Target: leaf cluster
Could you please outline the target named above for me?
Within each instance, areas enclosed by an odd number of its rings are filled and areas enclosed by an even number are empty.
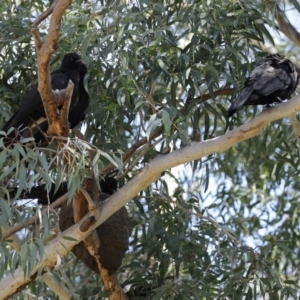
[[[231,120],[227,119],[226,110],[257,60],[266,54],[260,49],[263,42],[274,43],[270,27],[274,27],[276,14],[258,1],[220,1],[216,0],[180,1],[166,0],[162,2],[139,0],[133,6],[117,1],[73,1],[62,22],[59,49],[53,58],[51,69],[55,69],[66,52],[79,52],[88,65],[89,73],[85,83],[92,100],[83,127],[87,140],[99,149],[94,173],[112,161],[125,176],[122,183],[126,184],[145,164],[168,146],[178,149],[193,140],[206,140],[220,135],[254,116],[261,108],[247,108]],[[299,264],[298,200],[299,194],[298,174],[299,146],[286,120],[281,120],[266,128],[259,137],[243,143],[224,153],[218,153],[185,166],[176,181],[177,190],[171,193],[166,177],[153,184],[128,205],[132,220],[131,245],[120,273],[121,282],[133,299],[144,286],[144,296],[154,299],[256,299],[260,296],[275,299],[295,299],[300,277],[294,272]],[[55,148],[34,150],[24,141],[0,152],[1,182],[1,225],[12,225],[41,212],[36,205],[18,205],[13,201],[7,202],[11,187],[18,187],[17,197],[24,188],[28,189],[37,184],[46,183],[48,189],[68,179],[70,198],[89,171],[90,165],[86,158],[87,148],[72,139],[68,146],[73,159],[68,171],[63,167],[61,154]],[[0,22],[0,123],[7,121],[36,80],[36,61],[29,29],[34,18],[46,9],[47,3],[38,0],[30,3],[23,1],[16,3],[4,0],[0,5],[0,12],[3,17]],[[27,229],[21,235],[24,240],[19,252],[12,250],[10,244],[2,241],[0,250],[2,278],[5,270],[13,271],[19,264],[27,274],[43,254],[43,244],[57,227],[57,213],[40,216],[40,224]],[[80,262],[70,255],[52,275],[64,279],[68,287],[90,299],[104,295],[99,278],[92,276]],[[29,291],[46,299],[54,299],[52,292],[38,279],[22,293],[24,299]],[[131,146],[144,139],[144,148],[139,149],[122,164],[121,160]],[[45,35],[48,24],[46,20],[40,28]],[[293,1],[294,7],[299,11],[299,6]]]

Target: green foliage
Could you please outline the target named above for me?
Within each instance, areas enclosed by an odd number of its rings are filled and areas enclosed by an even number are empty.
[[[85,83],[91,98],[83,128],[88,141],[99,149],[92,164],[87,157],[88,144],[72,139],[67,146],[72,156],[68,171],[64,165],[61,152],[57,153],[55,141],[48,150],[29,147],[28,140],[22,140],[11,149],[4,149],[0,154],[1,175],[0,224],[13,226],[35,215],[40,222],[21,231],[22,244],[19,250],[13,250],[9,240],[0,242],[0,278],[20,266],[27,275],[44,253],[44,244],[58,227],[56,212],[42,214],[40,208],[32,200],[22,204],[9,198],[11,187],[18,187],[17,198],[24,188],[29,190],[40,183],[46,183],[48,190],[67,179],[71,198],[84,177],[91,176],[90,169],[96,174],[101,168],[112,162],[115,168],[125,172],[124,184],[160,151],[171,145],[177,150],[194,140],[207,140],[221,135],[251,118],[262,108],[245,108],[229,121],[226,116],[226,110],[243,84],[245,78],[258,60],[265,55],[259,46],[264,43],[273,44],[273,30],[276,22],[274,10],[259,1],[226,1],[212,0],[160,2],[141,0],[130,6],[118,1],[92,1],[84,2],[76,0],[67,10],[62,21],[59,49],[53,56],[51,69],[55,69],[65,53],[77,51],[87,63],[89,72]],[[261,299],[296,299],[300,278],[297,269],[299,265],[298,199],[299,195],[299,145],[287,120],[280,120],[270,125],[257,137],[242,143],[223,153],[218,153],[183,167],[178,177],[168,173],[130,202],[128,208],[132,222],[130,247],[119,273],[120,281],[134,300],[143,289],[143,296],[153,299]],[[44,1],[11,1],[3,0],[0,5],[0,124],[9,119],[30,87],[36,82],[36,55],[30,32],[30,23],[50,5]],[[51,274],[73,291],[88,299],[99,299],[106,295],[100,279],[70,254]],[[39,277],[12,299],[30,299],[31,294],[48,299],[58,299]],[[141,154],[137,152],[123,164],[122,158],[131,145],[145,137],[151,151]],[[173,192],[169,190],[168,176],[175,178],[177,189]],[[49,22],[45,20],[40,27],[42,37],[46,35]],[[299,14],[300,8],[297,1],[290,1]],[[287,55],[299,57],[294,47]],[[280,52],[287,52],[286,42]]]

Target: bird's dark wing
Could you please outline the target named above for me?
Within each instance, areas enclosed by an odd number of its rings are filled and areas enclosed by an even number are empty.
[[[241,107],[245,105],[260,105],[271,104],[275,102],[279,102],[288,98],[292,94],[296,87],[298,80],[298,75],[295,66],[288,60],[283,60],[279,61],[275,59],[270,59],[265,61],[255,68],[247,79],[244,88],[230,107],[228,111],[228,116],[232,115]]]
[[[41,99],[37,89],[37,85],[36,83],[28,93],[22,102],[19,109],[6,123],[3,127],[2,130],[7,131],[9,128],[13,127],[18,128],[23,124],[27,125],[30,120],[31,119],[29,119],[25,117],[31,115],[34,111],[38,111],[41,107]]]
[[[100,179],[100,184],[101,192],[106,193],[104,194],[112,195],[113,193],[117,191],[118,187],[118,181],[112,177],[108,177],[101,180]]]
[[[59,71],[54,71],[56,72],[51,73],[51,87],[53,91],[57,90],[61,90],[66,88],[68,85],[70,79],[71,79],[68,75],[68,73],[63,73]]]
[[[292,85],[292,80],[291,73],[287,72],[286,68],[280,64],[278,67],[270,66],[263,70],[265,71],[261,73],[261,76],[257,76],[253,85],[255,93],[259,94],[260,95],[267,96],[279,90],[284,90],[288,88],[288,87]]]
[[[269,64],[266,62],[258,66],[251,72],[250,76],[246,79],[245,83],[244,88],[229,108],[227,113],[229,117],[235,113],[239,108],[247,104],[247,100],[248,101],[250,97],[255,98],[250,100],[255,100],[255,99],[259,97],[253,92],[259,88],[260,81],[265,73],[270,75],[266,76],[264,80],[264,85],[266,81],[270,79],[271,75],[274,70],[274,68],[271,68],[268,72]]]
[[[23,130],[26,127],[31,127],[27,131],[22,133],[22,137],[35,136],[40,131],[46,132],[48,125],[41,97],[38,91],[38,86],[39,85],[35,84],[26,96],[21,104],[19,109],[3,127],[2,130],[7,131],[12,127]],[[52,90],[60,90],[66,88],[68,84],[69,80],[67,75],[58,70],[51,73],[51,86]]]
[[[25,191],[21,193],[20,198],[25,199],[38,199],[38,203],[44,205],[48,205],[48,198],[51,203],[55,202],[54,201],[68,192],[67,182],[62,182],[55,193],[55,186],[53,185],[48,193],[47,193],[45,185],[36,186],[32,187],[30,191]],[[100,180],[101,192],[111,196],[118,188],[118,183],[115,179],[111,177],[105,178]],[[10,194],[10,198],[14,198],[17,192],[18,188],[12,188]]]
[[[26,191],[22,192],[19,198],[22,199],[38,199],[38,203],[43,205],[47,205],[50,203],[48,202],[53,203],[54,201],[68,192],[67,183],[63,181],[55,193],[55,186],[52,186],[50,191],[47,193],[45,185],[37,186],[32,187],[30,191]],[[14,198],[17,192],[18,188],[12,188],[10,192],[10,198]]]
[[[74,92],[77,93],[78,91],[78,98],[77,96],[78,101],[76,103],[72,101],[72,102],[70,106],[70,110],[68,119],[70,124],[70,128],[72,129],[77,126],[80,122],[84,120],[85,116],[85,112],[89,105],[89,95],[86,90],[84,86],[84,79],[87,72],[85,65],[82,65],[80,70],[79,77],[79,81],[78,88],[79,89]]]
[[[122,260],[128,248],[131,229],[129,217],[126,208],[123,207],[115,213],[96,229],[97,234],[101,242],[100,246],[97,250],[100,257],[100,261],[103,267],[111,274],[115,273],[122,263]],[[79,242],[71,251],[89,268],[99,274],[99,271],[95,259],[89,252],[83,242]],[[65,202],[62,206],[59,215],[59,226],[62,232],[63,231],[75,224],[74,219],[72,206]],[[25,198],[37,198],[39,199],[38,203],[48,204],[47,192],[45,190],[45,186],[38,186],[32,188],[30,192],[25,192],[21,195]],[[109,177],[100,181],[100,185],[103,189],[108,190],[111,194],[99,193],[99,202],[104,201],[114,192],[111,190],[117,188],[117,181],[114,179]],[[67,183],[63,182],[56,193],[54,193],[54,186],[49,193],[49,199],[51,203],[56,199],[67,192]],[[88,212],[88,208],[86,207],[86,211],[83,212],[84,214]],[[14,192],[17,193],[17,187]],[[105,180],[109,181],[106,184]]]
[[[227,114],[229,117],[233,115],[240,107],[242,107],[252,94],[254,89],[252,83],[251,83],[247,86],[246,86],[231,105],[227,112]]]
[[[74,84],[69,113],[69,119],[70,127],[73,128],[84,119],[84,113],[89,103],[89,97],[84,88],[83,81],[84,77],[87,72],[87,68],[83,63],[79,55],[75,53],[69,53],[64,56],[61,66],[59,69],[51,73],[51,87],[53,91],[65,89],[68,85],[70,79]],[[43,143],[43,145],[47,145],[48,141],[45,141],[45,133],[48,127],[48,121],[46,117],[42,101],[36,84],[29,92],[21,104],[19,109],[3,127],[2,130],[7,131],[12,127],[16,128],[20,132],[23,137],[34,137],[36,142]],[[20,138],[20,135],[13,131],[4,142],[7,145]]]

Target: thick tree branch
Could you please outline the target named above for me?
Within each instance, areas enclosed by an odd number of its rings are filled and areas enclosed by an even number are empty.
[[[159,155],[141,170],[136,176],[104,202],[101,208],[96,208],[92,213],[88,213],[79,223],[71,227],[45,246],[45,253],[31,273],[25,279],[21,268],[16,269],[13,274],[8,274],[0,283],[0,293],[4,299],[17,292],[19,288],[31,281],[37,273],[39,268],[51,268],[55,265],[57,258],[57,254],[64,257],[73,246],[84,239],[97,227],[108,219],[111,215],[117,211],[140,192],[160,177],[162,172],[173,167],[216,153],[223,152],[238,143],[256,136],[265,126],[274,121],[297,113],[300,109],[300,95],[286,102],[268,109],[253,119],[241,126],[221,136],[200,142],[191,142],[188,146],[165,155]],[[87,231],[83,232],[79,231],[81,226],[89,217],[101,215],[91,226]],[[71,236],[78,241],[63,240],[62,236]]]
[[[68,118],[69,110],[74,84],[70,81],[65,91],[61,91],[58,93],[53,92],[51,88],[49,65],[52,53],[58,48],[57,42],[59,37],[60,27],[60,22],[63,14],[72,1],[73,0],[59,0],[54,2],[48,10],[40,16],[37,19],[34,23],[31,31],[35,41],[38,67],[38,89],[41,96],[48,121],[48,134],[51,136],[55,135],[62,136],[68,136],[69,130]],[[50,20],[49,31],[47,37],[44,43],[41,42],[37,26],[44,19],[53,12]],[[60,115],[57,114],[57,107],[63,105],[62,114]]]
[[[127,299],[119,283],[116,275],[112,274],[102,265],[101,260],[100,253],[101,241],[96,230],[93,230],[90,235],[86,237],[83,241],[85,246],[89,252],[91,256],[93,256],[95,261],[97,265],[98,271],[103,281],[105,289],[112,293],[109,297],[110,300],[114,300]],[[95,179],[89,179],[85,181],[84,188],[79,188],[74,196],[73,201],[73,208],[74,222],[77,223],[83,218],[87,211],[93,212],[95,208],[99,207],[99,200],[98,205],[90,198],[90,194],[94,192],[95,188],[97,188],[95,181]],[[91,218],[86,220],[82,225],[79,230],[84,231],[100,216],[96,214],[100,212],[98,208],[95,213],[95,218]],[[97,193],[98,201],[99,199],[99,194]]]
[[[128,298],[123,291],[122,287],[120,285],[116,274],[114,274],[110,275],[108,271],[106,269],[102,268],[101,271],[101,278],[103,279],[104,285],[106,290],[111,292],[111,294],[108,298],[108,300],[128,300]]]
[[[44,274],[43,273],[42,278],[46,285],[55,293],[55,294],[59,296],[60,299],[65,300],[75,299],[79,299],[78,295],[77,295],[73,293],[64,286],[63,286],[61,282],[56,279],[50,272],[48,272]]]
[[[43,273],[42,278],[43,280],[53,292],[61,298],[61,299],[66,300],[73,298],[74,299],[78,299],[77,295],[72,294],[70,291],[54,278],[50,272],[48,272],[44,274]],[[18,236],[14,234],[9,238],[13,241],[9,243],[14,249],[18,251],[20,247],[21,243],[21,241],[18,237]],[[7,227],[3,225],[2,229],[4,233]]]
[[[293,114],[290,116],[289,117],[290,122],[293,127],[294,133],[297,138],[300,139],[300,124],[297,119],[296,116],[296,114]]]
[[[7,236],[9,234],[10,239],[9,243],[14,249],[18,250],[21,244],[21,240],[18,237],[18,236],[13,233],[10,234],[11,230],[11,228],[5,225],[3,225],[1,226],[2,234],[3,236]]]
[[[280,8],[279,5],[276,5],[278,11],[278,15],[277,18],[279,26],[279,30],[285,34],[294,44],[300,47],[300,34],[296,29],[287,19],[284,13]]]
[[[37,223],[37,219],[36,216],[34,216],[29,219],[26,219],[20,223],[19,223],[14,226],[10,228],[6,227],[4,232],[2,234],[2,239],[4,240],[8,238],[13,234],[24,228],[29,225],[32,225]],[[68,198],[68,193],[67,193],[59,198],[49,206],[45,207],[42,211],[42,213],[45,212],[49,212],[49,209],[54,209],[61,206]]]

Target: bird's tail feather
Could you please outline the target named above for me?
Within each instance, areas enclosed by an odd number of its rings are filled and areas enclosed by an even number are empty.
[[[228,117],[232,116],[238,109],[244,105],[251,95],[253,91],[253,87],[247,87],[242,90],[242,91],[231,105],[227,112]]]
[[[38,199],[38,203],[40,204],[47,205],[49,201],[52,203],[57,199],[63,195],[68,192],[67,186],[67,182],[63,182],[60,186],[56,192],[55,193],[55,188],[54,184],[48,194],[47,192],[44,185],[40,186],[36,186],[32,187],[30,191],[28,191],[24,190],[19,197],[19,199]],[[10,193],[9,193],[11,198],[14,198],[17,192],[18,188],[10,188]]]

